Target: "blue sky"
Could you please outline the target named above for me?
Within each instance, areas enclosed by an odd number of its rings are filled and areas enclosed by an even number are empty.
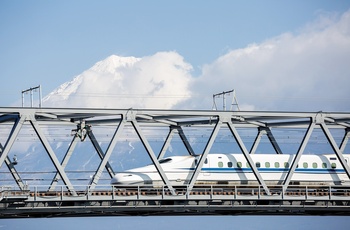
[[[2,0],[0,4],[0,75],[6,85],[1,93],[0,106],[10,106],[20,99],[21,90],[41,84],[43,88],[43,94],[46,95],[63,83],[69,81],[75,76],[89,68],[95,63],[113,54],[124,56],[144,57],[163,51],[174,51],[183,57],[185,61],[194,67],[191,74],[194,78],[203,75],[203,66],[214,62],[231,51],[245,48],[251,44],[259,44],[287,33],[297,35],[310,24],[325,14],[334,17],[339,17],[350,8],[350,1],[313,0],[307,1],[192,1],[63,1],[16,1]],[[219,90],[229,90],[221,86]],[[217,91],[205,92],[209,95]]]
[[[198,79],[197,88],[190,85],[187,89],[201,95],[206,94],[210,96],[220,90],[230,90],[225,85],[230,76],[236,74],[237,81],[245,82],[239,75],[249,76],[248,83],[240,85],[238,97],[242,101],[246,101],[246,108],[259,109],[293,108],[307,98],[312,102],[320,102],[317,106],[302,105],[300,109],[310,108],[314,110],[350,110],[348,101],[349,95],[348,85],[349,59],[348,33],[343,38],[345,46],[336,46],[339,42],[332,43],[330,38],[330,46],[316,52],[319,46],[301,53],[300,62],[292,61],[290,67],[278,62],[280,58],[296,52],[295,48],[316,33],[316,37],[326,37],[335,30],[348,25],[343,16],[350,8],[350,0],[313,0],[279,1],[275,0],[227,1],[134,1],[89,1],[75,0],[49,1],[1,0],[0,5],[0,75],[3,85],[0,95],[0,106],[12,106],[20,99],[21,90],[41,84],[45,96],[63,83],[69,81],[98,62],[111,55],[143,57],[147,56],[156,57],[156,52],[176,52],[175,58],[182,57],[184,61],[192,66],[191,78]],[[274,217],[279,225],[267,225],[273,228],[288,224],[284,229],[295,229],[295,221],[311,229],[310,224],[316,224],[318,229],[328,229],[335,226],[340,228],[350,219],[346,217],[311,218],[307,221],[303,218]],[[87,221],[80,219],[72,222],[65,219],[55,219],[55,225],[70,227],[78,224],[86,229],[97,224],[113,228],[118,220],[123,228],[136,226],[131,224],[129,219],[122,218],[118,219],[91,218]],[[261,91],[253,87],[248,95],[242,92],[251,83],[261,84],[259,78],[269,83],[266,88],[276,84],[281,86],[281,90],[269,88],[268,92],[276,92],[261,98],[261,105],[267,100],[272,103],[270,107],[263,107],[253,100],[251,95]],[[38,229],[47,224],[47,218],[30,222],[23,220],[0,220],[0,228],[13,229],[25,226]],[[181,219],[182,227],[192,226],[199,220],[203,229],[213,229],[214,217],[202,219],[194,218]],[[285,44],[279,50],[267,54],[274,57],[263,66],[265,53],[258,53],[255,57],[247,56],[248,60],[239,59],[242,55],[261,50],[267,50],[280,44]],[[301,77],[288,89],[289,83],[283,88],[283,82],[289,80],[290,75],[283,79],[276,78],[285,70]],[[322,69],[315,73],[313,64],[307,61],[319,56],[324,57],[330,56],[330,59],[320,59],[316,64],[330,67],[330,73]],[[255,227],[258,219],[264,227],[271,222],[271,218],[248,219],[245,223],[248,227]],[[236,225],[247,218],[231,217],[219,219],[226,224]],[[138,218],[147,227],[156,225],[157,218]],[[232,57],[240,63],[242,67],[230,69]],[[291,97],[284,97],[281,91],[291,94],[297,89],[307,87]],[[272,63],[283,67],[282,71],[275,68],[269,72]],[[169,220],[171,227],[177,226],[178,219]],[[190,108],[197,108],[198,100],[192,100]],[[342,87],[336,85],[330,86],[331,81],[338,82]],[[253,69],[263,73],[257,77]],[[316,77],[307,79],[303,73]],[[217,75],[223,76],[222,80],[215,80]],[[208,81],[213,86],[212,91],[207,85]],[[327,73],[318,78],[321,71]],[[335,106],[328,105],[336,102],[340,102]],[[334,94],[330,100],[323,100]],[[309,98],[317,93],[321,95]],[[168,226],[166,222],[161,226]],[[291,66],[295,68],[290,72]],[[217,85],[221,81],[225,83]]]

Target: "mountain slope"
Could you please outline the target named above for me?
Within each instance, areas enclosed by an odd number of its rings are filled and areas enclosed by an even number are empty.
[[[190,92],[188,89],[191,77],[190,72],[192,68],[188,63],[184,62],[183,58],[175,52],[160,52],[150,56],[141,58],[129,57],[122,57],[113,55],[101,61],[97,62],[94,66],[75,77],[72,81],[64,83],[44,98],[42,103],[47,107],[78,107],[101,108],[128,108],[132,107],[139,108],[149,108],[170,109],[190,96]]]

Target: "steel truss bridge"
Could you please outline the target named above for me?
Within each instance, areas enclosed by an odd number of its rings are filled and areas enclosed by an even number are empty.
[[[293,185],[290,182],[312,134],[316,130],[321,130],[348,177],[350,178],[350,169],[343,155],[350,135],[350,113],[330,112],[267,112],[175,110],[119,109],[92,109],[32,108],[0,108],[0,131],[7,133],[0,144],[0,169],[6,168],[13,179],[13,183],[9,185],[5,183],[0,184],[0,218],[58,216],[105,215],[133,215],[234,214],[335,214],[346,215],[350,214],[350,187],[338,185],[331,186]],[[109,161],[112,154],[126,127],[131,128],[136,134],[163,181],[164,186],[156,188],[144,186],[134,186],[119,188],[99,183],[103,172],[107,172],[111,178],[115,173]],[[255,176],[258,185],[227,186],[223,185],[202,186],[198,187],[195,182],[214,143],[221,129],[228,129]],[[267,136],[276,154],[284,154],[272,130],[297,128],[305,130],[302,140],[298,144],[298,149],[285,177],[279,186],[270,186],[265,182],[251,157],[256,151],[263,136]],[[21,133],[27,129],[32,129],[49,157],[55,169],[50,185],[28,185],[22,178],[22,172],[17,171],[17,159],[10,159],[11,151]],[[189,155],[202,154],[187,185],[181,188],[173,187],[158,161],[164,157],[175,135],[179,136]],[[101,160],[88,183],[82,186],[73,183],[66,168],[78,142],[90,140]],[[51,127],[65,127],[73,131],[71,141],[62,160],[58,159],[57,154],[52,146],[52,141],[45,130]],[[185,129],[210,129],[210,134],[202,152],[196,154],[184,130]],[[144,131],[150,127],[167,129],[161,149],[156,152],[152,147]],[[93,131],[93,127],[113,127],[113,134],[104,152]],[[246,146],[237,130],[241,128],[257,130],[252,146]],[[337,143],[330,130],[344,130],[342,140]]]

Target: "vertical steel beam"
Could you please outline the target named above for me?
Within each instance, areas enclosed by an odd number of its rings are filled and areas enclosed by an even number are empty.
[[[218,121],[215,126],[212,132],[206,145],[198,163],[193,173],[188,185],[188,192],[191,192],[199,174],[203,166],[204,162],[207,157],[212,146],[214,142],[221,127],[222,123],[220,119],[218,119]]]
[[[27,117],[26,115],[22,114],[20,114],[20,118],[16,120],[10,134],[8,139],[4,146],[2,153],[1,151],[0,160],[0,169],[8,154],[18,135],[18,134],[22,127]]]
[[[77,143],[78,143],[79,139],[80,139],[76,133],[73,138],[69,146],[63,159],[61,163],[62,168],[65,169],[65,168],[68,163],[75,148]],[[57,171],[52,181],[50,186],[49,191],[54,191],[58,181],[60,178],[60,176],[58,172]]]
[[[314,120],[311,117],[310,119],[310,123],[308,128],[304,136],[297,152],[294,158],[290,168],[285,179],[282,184],[283,184],[283,192],[286,191],[287,188],[293,175],[298,164],[301,156],[303,153],[307,144],[308,143],[315,126],[316,125]]]
[[[87,129],[87,133],[93,145],[99,156],[102,161],[103,159],[105,154],[104,153],[97,141],[97,140],[92,131],[89,126]],[[106,169],[108,172],[111,178],[113,178],[114,174],[115,174],[109,162],[107,162],[106,165]]]
[[[117,142],[120,135],[124,127],[125,123],[124,117],[123,117],[118,126],[112,138],[108,147],[107,148],[106,152],[103,157],[98,168],[97,169],[95,174],[92,180],[91,181],[90,188],[91,190],[94,189],[99,180],[104,168],[105,168]]]
[[[15,168],[13,163],[11,161],[9,157],[7,156],[5,159],[5,163],[7,166],[11,174],[18,186],[21,190],[25,190],[25,186],[20,176]],[[3,151],[3,147],[0,143],[0,152],[2,152]]]
[[[347,175],[349,178],[350,180],[350,168],[345,159],[342,153],[338,147],[333,137],[328,128],[324,122],[324,121],[320,123],[320,125],[323,131],[331,146],[338,158]]]
[[[169,189],[173,195],[175,195],[175,191],[172,186],[165,173],[159,163],[157,158],[154,153],[151,147],[146,138],[141,131],[141,130],[136,120],[137,119],[133,119],[130,121],[134,128],[147,152],[150,157],[160,176],[164,183]]]
[[[177,130],[174,126],[170,126],[169,128],[169,132],[161,149],[159,154],[157,158],[159,160],[163,158],[166,152],[170,145],[170,143],[174,134]]]
[[[340,150],[343,154],[344,152],[344,151],[350,137],[350,128],[346,128],[345,131],[345,132],[344,136],[340,145]]]
[[[229,128],[237,143],[246,159],[252,170],[259,183],[264,189],[267,195],[270,195],[270,192],[265,182],[261,176],[258,170],[249,153],[243,142],[233,124],[231,121],[228,121],[227,124]]]
[[[33,113],[33,115],[28,116],[30,122],[32,126],[44,147],[50,158],[53,164],[63,181],[69,191],[74,195],[76,195],[74,188],[66,174],[63,167],[62,167],[55,154],[44,134],[41,129],[36,120]]]

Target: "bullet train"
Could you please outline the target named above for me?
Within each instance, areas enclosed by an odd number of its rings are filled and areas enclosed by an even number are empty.
[[[243,184],[250,185],[259,184],[252,170],[243,154],[208,154],[206,159],[196,181],[195,185],[213,185],[217,184],[234,185],[241,185]],[[301,156],[297,167],[292,177],[290,184],[299,185],[350,185],[350,180],[340,162],[335,154],[328,154],[326,155],[303,155]],[[252,154],[251,157],[261,176],[267,185],[276,185],[281,184],[286,177],[295,155],[283,154],[279,155],[273,154]],[[161,166],[172,186],[182,186],[188,184],[191,177],[200,159],[201,155],[194,156],[173,156],[158,160]],[[128,170],[124,172],[115,174],[110,183],[115,186],[130,185],[142,185],[161,186],[164,184],[158,172],[153,164],[146,166]],[[346,162],[349,166],[350,155],[344,155]]]

